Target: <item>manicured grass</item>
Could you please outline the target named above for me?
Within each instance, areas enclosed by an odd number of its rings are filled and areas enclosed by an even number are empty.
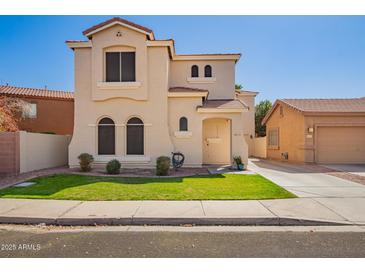
[[[0,191],[0,198],[20,198],[43,199],[76,200],[90,200],[94,201],[101,200],[234,200],[259,199],[292,198],[296,196],[263,177],[259,175],[235,175],[231,174],[200,176],[180,178],[132,178],[100,177],[66,174],[35,178],[31,180],[37,184],[27,187],[11,187]]]

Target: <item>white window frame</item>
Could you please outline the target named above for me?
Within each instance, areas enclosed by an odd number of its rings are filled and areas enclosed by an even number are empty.
[[[36,119],[37,117],[37,112],[38,114],[37,107],[37,103],[33,102],[27,102],[27,104],[23,110],[23,118],[28,119]]]
[[[137,53],[135,49],[134,48],[124,47],[114,47],[116,48],[111,48],[104,50],[103,57],[103,81],[97,84],[101,83],[100,87],[106,86],[104,87],[112,87],[116,85],[119,87],[120,85],[124,85],[128,87],[132,87],[132,88],[140,86],[140,82],[137,81]],[[121,81],[122,77],[122,62],[121,57],[119,61],[120,73],[120,81],[118,82],[107,82],[106,79],[106,57],[107,53],[112,53],[110,52],[115,52],[120,54],[124,52],[134,52],[135,54],[135,81],[123,82]]]

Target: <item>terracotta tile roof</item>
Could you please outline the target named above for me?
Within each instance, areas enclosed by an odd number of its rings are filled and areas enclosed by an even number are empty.
[[[240,56],[243,54],[239,53],[201,53],[199,54],[178,54],[178,56],[212,56],[219,55],[217,56],[222,55],[240,55]]]
[[[226,100],[206,100],[201,108],[212,108],[225,109],[229,109],[246,108],[246,107],[240,100],[234,99],[230,99]]]
[[[353,98],[349,99],[284,99],[278,100],[300,111],[305,112],[365,112],[365,99],[359,98]]]
[[[90,41],[80,40],[66,40],[65,43],[86,43]]]
[[[236,89],[235,92],[237,95],[250,95],[255,96],[259,94],[259,92],[254,91],[242,90]]]
[[[314,113],[323,114],[327,113],[332,114],[365,113],[365,98],[351,98],[349,99],[278,99],[274,104],[270,110],[266,115],[262,121],[263,126],[267,122],[272,114],[280,103],[288,106],[292,108],[305,114]]]
[[[73,100],[74,96],[73,92],[62,91],[54,90],[42,89],[30,88],[7,86],[0,85],[0,95],[18,96],[21,97],[33,97],[52,98],[66,100]]]
[[[141,30],[151,34],[154,32],[150,29],[145,27],[134,23],[119,17],[115,17],[111,19],[110,19],[99,24],[93,26],[83,31],[83,35],[86,35],[87,37],[87,34],[105,26],[114,22],[119,22],[130,26]]]
[[[204,89],[195,88],[185,87],[171,87],[170,89],[169,87],[169,92],[208,92],[208,90]]]

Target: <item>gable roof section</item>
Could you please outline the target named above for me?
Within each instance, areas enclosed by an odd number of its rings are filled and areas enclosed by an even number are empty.
[[[351,98],[349,99],[280,99],[276,100],[274,105],[263,119],[262,124],[265,124],[268,120],[279,104],[284,104],[291,108],[304,114],[334,114],[365,113],[365,98]]]
[[[259,92],[252,91],[242,90],[236,89],[235,92],[236,95],[241,96],[255,96],[259,94]]]
[[[147,45],[149,47],[167,47],[169,51],[170,58],[175,61],[188,61],[201,60],[205,61],[212,60],[232,60],[236,62],[241,58],[241,53],[218,53],[196,54],[176,54],[175,49],[175,41],[172,39],[163,39],[155,40],[154,34],[152,30],[143,26],[134,23],[119,17],[115,17],[87,29],[82,33],[90,39],[91,39],[93,34],[108,28],[117,24],[122,25],[129,28],[142,33],[146,34],[148,38]],[[92,41],[83,41],[67,40],[66,43],[71,49],[80,48],[88,48],[92,47]]]
[[[17,97],[21,97],[42,98],[53,99],[64,100],[68,100],[72,101],[74,100],[74,96],[73,92],[62,91],[56,90],[41,89],[31,88],[18,87],[10,86],[6,86],[0,85],[0,95],[10,96]]]
[[[185,87],[171,87],[170,89],[169,87],[169,92],[168,97],[173,98],[193,97],[208,97],[209,91],[204,89],[195,88]]]
[[[208,92],[208,90],[204,89],[195,88],[187,87],[171,87],[170,89],[169,87],[169,92]]]
[[[124,19],[119,17],[115,17],[111,19],[110,19],[99,24],[93,26],[83,31],[83,35],[84,35],[90,38],[92,35],[100,31],[108,28],[117,24],[120,25],[124,26],[139,32],[146,34],[147,36],[150,40],[154,40],[154,35],[152,30],[143,26],[137,24]]]
[[[220,113],[218,112],[227,113],[238,113],[249,110],[248,109],[248,107],[241,101],[237,99],[216,99],[212,100],[205,100],[202,106],[199,106],[197,109],[198,112],[203,113]]]

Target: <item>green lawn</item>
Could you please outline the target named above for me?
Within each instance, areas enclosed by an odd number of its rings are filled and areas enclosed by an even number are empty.
[[[259,199],[292,198],[296,196],[263,177],[259,175],[235,175],[231,174],[200,176],[180,178],[126,178],[85,176],[80,175],[63,174],[36,178],[30,181],[36,182],[36,184],[28,187],[12,187],[0,190],[0,198],[7,198],[57,199],[64,200],[90,200],[94,201],[101,200],[234,200]]]

